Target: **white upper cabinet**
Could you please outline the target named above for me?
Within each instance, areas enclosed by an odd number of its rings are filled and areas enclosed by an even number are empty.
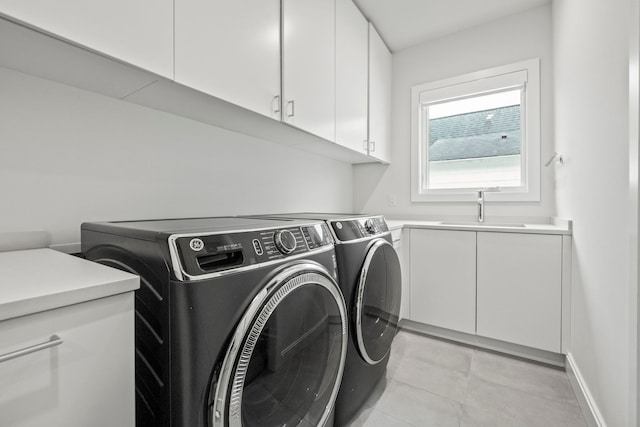
[[[341,145],[366,154],[368,102],[368,23],[355,5],[351,0],[336,0],[336,129],[335,142]]]
[[[391,157],[391,130],[390,126],[391,118],[391,93],[392,59],[391,54],[384,42],[373,26],[369,23],[369,133],[368,137],[369,145],[369,155],[383,162],[389,162]]]
[[[335,139],[335,6],[333,1],[319,0],[284,0],[282,4],[283,58],[283,89],[283,121],[298,128],[331,141]]]
[[[175,0],[175,81],[264,115],[279,119],[280,71],[280,0]]]
[[[173,79],[173,0],[115,0],[107,1],[61,0],[57,1],[45,0],[0,0],[0,12],[11,19],[20,21],[54,35],[168,78]]]

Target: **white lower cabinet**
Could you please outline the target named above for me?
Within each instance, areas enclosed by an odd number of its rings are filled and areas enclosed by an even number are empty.
[[[400,320],[411,318],[410,313],[410,300],[411,292],[409,286],[410,282],[407,277],[408,274],[407,261],[404,254],[408,251],[403,250],[403,246],[409,241],[409,237],[404,237],[404,243],[403,240],[403,235],[409,232],[409,230],[397,229],[393,229],[391,233],[394,248],[400,261],[402,278],[401,283],[401,293]]]
[[[423,229],[410,229],[410,313],[408,320],[480,337],[555,353],[562,353],[563,301],[563,235]]]
[[[135,425],[134,392],[134,292],[128,292],[108,297],[7,320],[0,322],[0,426],[25,427],[57,426],[72,427],[126,427]],[[39,344],[51,343],[55,338],[60,338],[63,343],[5,360],[5,356]]]
[[[476,233],[467,231],[434,230],[426,229],[412,229],[410,236],[410,273],[411,293],[410,320],[470,334],[475,334],[476,296]]]
[[[477,232],[477,335],[558,353],[561,351],[561,303],[562,281],[562,236],[555,235]]]

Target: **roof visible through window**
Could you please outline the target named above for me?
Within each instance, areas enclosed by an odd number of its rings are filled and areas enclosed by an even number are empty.
[[[429,120],[429,160],[434,161],[516,155],[521,153],[521,112],[520,105],[509,106],[448,116]]]

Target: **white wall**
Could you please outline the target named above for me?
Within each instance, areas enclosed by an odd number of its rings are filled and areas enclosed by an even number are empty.
[[[78,243],[82,221],[228,215],[294,211],[350,211],[352,207],[352,169],[351,165],[280,145],[231,132],[179,117],[0,68],[0,231],[16,231],[42,229],[49,231],[52,244]]]
[[[533,58],[541,58],[541,158],[544,163],[553,152],[552,130],[553,126],[552,95],[552,61],[551,6],[547,5],[504,19],[498,20],[395,53],[393,57],[392,114],[392,142],[391,165],[359,165],[354,167],[354,203],[356,211],[385,213],[389,217],[409,217],[418,218],[450,216],[468,216],[470,220],[476,213],[476,203],[410,203],[410,88],[415,85]],[[553,195],[553,168],[542,168],[541,203],[487,203],[487,219],[497,216],[524,217],[551,216],[555,209]],[[391,207],[388,203],[390,195],[396,195],[397,207]]]
[[[630,284],[629,184],[628,99],[628,23],[630,11],[628,0],[554,0],[553,11],[556,128],[555,135],[557,150],[565,156],[566,164],[557,171],[557,207],[559,216],[570,218],[574,221],[571,314],[571,336],[570,355],[584,381],[585,391],[591,398],[602,425],[615,427],[635,425],[635,360],[631,360],[633,327],[631,321],[635,316],[634,285]]]

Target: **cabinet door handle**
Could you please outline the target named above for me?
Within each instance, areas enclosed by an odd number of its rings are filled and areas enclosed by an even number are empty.
[[[294,100],[292,100],[287,102],[287,116],[289,117],[293,117],[295,114],[295,107]]]
[[[367,152],[369,149],[369,142],[368,140],[364,140],[363,143],[363,151]]]
[[[281,106],[280,97],[281,96],[277,95],[275,96],[274,97],[272,103],[274,113],[280,113],[281,111]]]
[[[375,152],[375,145],[376,145],[375,141],[370,141],[369,144],[369,148],[370,152]]]
[[[28,347],[15,351],[1,355],[0,356],[0,363],[16,358],[30,354],[35,352],[53,347],[62,344],[63,340],[59,336],[55,334],[51,336],[49,341]]]

